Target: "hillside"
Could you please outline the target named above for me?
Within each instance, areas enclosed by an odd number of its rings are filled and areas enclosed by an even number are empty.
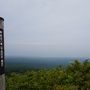
[[[22,73],[11,73],[11,74],[6,76],[6,90],[90,90],[90,62],[87,60],[83,62],[77,61],[77,60],[67,66],[67,68],[63,68],[62,66],[56,67],[58,68],[47,69],[31,70],[26,71]]]

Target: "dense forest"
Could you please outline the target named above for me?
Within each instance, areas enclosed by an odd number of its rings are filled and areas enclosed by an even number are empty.
[[[61,66],[55,67],[57,68],[47,69],[31,70],[26,71],[21,73],[11,72],[10,74],[6,75],[6,90],[90,90],[90,64],[89,60],[85,60],[84,62],[80,62],[79,60],[76,60],[72,63],[71,63],[65,68]]]

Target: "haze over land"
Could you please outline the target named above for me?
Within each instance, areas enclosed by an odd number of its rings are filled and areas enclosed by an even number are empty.
[[[9,56],[19,56],[38,57],[90,57],[90,0],[1,0],[0,3],[0,16],[4,17],[5,19],[5,41],[6,55]]]

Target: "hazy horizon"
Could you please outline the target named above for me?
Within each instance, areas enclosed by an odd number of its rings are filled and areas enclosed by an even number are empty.
[[[45,0],[4,0],[0,1],[0,16],[3,17],[4,17],[5,21],[5,53],[6,51],[5,55],[8,56],[13,56],[22,57],[20,56],[27,57],[90,57],[90,11],[89,13],[90,7],[90,0]]]

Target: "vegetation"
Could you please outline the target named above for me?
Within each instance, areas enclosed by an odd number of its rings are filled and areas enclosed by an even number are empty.
[[[63,68],[62,66],[56,67],[58,68],[48,69],[42,69],[35,71],[37,70],[32,70],[21,73],[11,73],[11,74],[6,76],[6,90],[90,90],[90,62],[87,60],[83,62],[81,62],[77,60],[75,61],[69,65],[68,64],[67,68]]]

